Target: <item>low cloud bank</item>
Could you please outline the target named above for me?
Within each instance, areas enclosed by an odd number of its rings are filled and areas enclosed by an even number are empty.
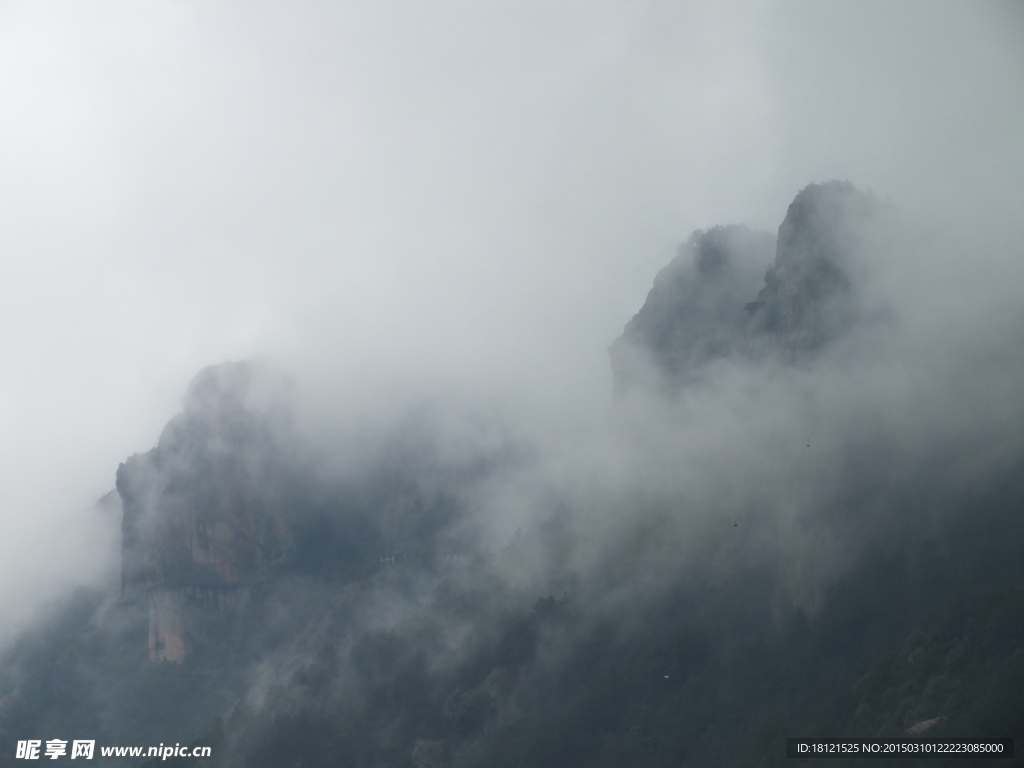
[[[807,186],[797,195],[775,237],[733,225],[695,232],[657,278],[644,306],[610,348],[616,387],[610,410],[583,424],[484,401],[405,401],[383,420],[301,394],[329,390],[328,381],[292,380],[267,363],[228,363],[201,371],[154,449],[127,459],[116,477],[124,512],[121,589],[80,599],[100,606],[52,630],[52,644],[10,655],[0,704],[5,732],[46,723],[85,723],[123,741],[129,726],[153,739],[171,738],[146,701],[157,679],[204,679],[168,693],[171,722],[193,734],[219,716],[224,765],[278,749],[313,722],[316,744],[338,738],[367,761],[405,749],[417,765],[470,764],[543,710],[543,692],[577,667],[581,653],[660,638],[668,625],[690,632],[788,637],[795,622],[818,622],[844,580],[874,558],[896,557],[909,542],[943,541],[967,519],[997,525],[1022,476],[1021,306],[1006,301],[964,313],[961,300],[933,291],[947,278],[927,274],[935,242],[922,237],[895,208],[843,182]],[[72,701],[58,694],[67,678],[85,686]],[[45,653],[64,647],[56,663]]]

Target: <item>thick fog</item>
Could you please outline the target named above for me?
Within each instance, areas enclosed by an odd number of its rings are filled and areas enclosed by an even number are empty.
[[[1024,295],[1024,11],[1012,3],[433,3],[21,3],[0,5],[0,362],[0,644],[70,586],[117,578],[120,508],[95,502],[113,489],[118,462],[153,446],[197,369],[225,360],[260,359],[291,375],[310,422],[346,424],[366,413],[380,420],[422,398],[498,408],[526,441],[545,445],[528,474],[495,480],[476,503],[495,546],[507,541],[550,489],[591,508],[596,531],[602,513],[643,487],[648,510],[685,485],[695,508],[755,509],[781,478],[817,475],[862,434],[873,435],[865,414],[907,440],[891,454],[925,459],[942,434],[977,440],[979,464],[998,465],[1019,419],[1019,307]],[[639,423],[662,425],[616,442],[607,439],[613,385],[607,348],[642,305],[655,277],[695,229],[739,222],[774,234],[799,189],[827,179],[846,179],[892,204],[902,223],[901,258],[875,264],[866,279],[880,319],[831,354],[832,367],[753,373],[741,362],[718,371],[714,387],[697,387],[667,415],[642,412]],[[789,578],[796,603],[813,606],[815,575],[842,564],[831,538]],[[822,499],[811,485],[758,534],[792,542],[787,524]],[[777,442],[794,430],[817,450],[810,459]],[[451,427],[453,444],[490,439]]]

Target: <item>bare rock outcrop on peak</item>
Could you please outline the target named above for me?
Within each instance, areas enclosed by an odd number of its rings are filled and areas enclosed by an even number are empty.
[[[747,336],[749,316],[743,307],[758,290],[774,249],[774,240],[769,234],[754,231],[742,226],[720,226],[696,232],[679,248],[676,258],[658,274],[645,303],[610,348],[611,360],[617,390],[621,392],[638,383],[653,385],[686,381],[706,363],[745,350],[749,343]]]
[[[205,369],[193,381],[184,399],[184,412],[168,422],[155,449],[131,457],[117,469],[117,488],[123,502],[122,591],[124,599],[146,599],[150,613],[149,655],[153,661],[180,661],[186,653],[187,636],[201,624],[196,614],[229,612],[248,599],[251,589],[269,578],[294,550],[284,502],[276,497],[275,445],[270,435],[272,415],[255,407],[256,375],[250,363],[232,363]]]
[[[813,353],[843,335],[857,320],[860,310],[858,288],[865,266],[861,255],[870,246],[884,207],[880,202],[844,181],[810,185],[797,194],[775,238],[740,226],[720,226],[694,232],[672,261],[657,277],[644,305],[609,349],[617,394],[639,387],[647,391],[669,392],[698,378],[707,364],[728,358],[755,359],[775,355],[788,362]]]

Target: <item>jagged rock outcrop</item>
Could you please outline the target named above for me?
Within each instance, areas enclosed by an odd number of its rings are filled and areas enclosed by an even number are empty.
[[[149,653],[152,660],[180,661],[186,653],[189,635],[206,623],[196,615],[229,613],[249,599],[252,588],[268,579],[291,554],[293,545],[284,501],[277,496],[274,416],[260,405],[256,371],[249,363],[230,363],[205,369],[193,380],[184,399],[184,412],[169,422],[154,450],[131,457],[117,469],[117,487],[123,506],[122,593],[125,600],[146,599],[150,613]]]
[[[743,307],[757,292],[776,245],[770,234],[750,230],[742,226],[719,226],[695,232],[678,250],[676,258],[658,274],[645,303],[610,348],[611,360],[617,390],[621,392],[630,386],[642,382],[651,385],[686,379],[707,362],[733,354],[747,345],[749,314]]]
[[[856,313],[854,275],[857,270],[856,256],[864,246],[872,223],[880,214],[880,204],[871,196],[859,191],[847,182],[830,182],[808,186],[797,195],[778,231],[775,262],[765,276],[764,287],[746,308],[750,315],[752,333],[772,335],[791,351],[815,349],[841,335],[854,321]]]
[[[328,480],[317,468],[324,457],[311,454],[291,425],[288,394],[275,374],[249,363],[229,363],[200,371],[185,395],[183,412],[169,421],[154,449],[131,457],[117,469],[117,488],[123,507],[122,601],[145,603],[149,612],[149,659],[182,662],[193,650],[227,648],[254,607],[281,576],[336,582],[339,586],[397,564],[434,567],[434,534],[462,514],[461,502],[446,489],[464,487],[488,469],[486,464],[444,466],[437,461],[437,453],[414,426],[406,427],[376,450],[380,453],[370,469],[351,483],[343,477]]]
[[[775,238],[737,226],[722,226],[695,232],[679,250],[677,257],[658,275],[644,305],[610,348],[616,391],[620,394],[638,385],[648,390],[671,390],[696,378],[707,363],[734,356],[751,358],[774,354],[790,361],[811,353],[842,335],[856,321],[858,310],[857,284],[860,267],[857,256],[867,246],[873,223],[879,218],[882,204],[845,181],[810,185],[797,194]]]

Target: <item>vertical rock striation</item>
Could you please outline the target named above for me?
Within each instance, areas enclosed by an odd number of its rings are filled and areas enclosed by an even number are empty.
[[[149,654],[153,661],[182,661],[193,638],[202,633],[207,615],[224,615],[246,601],[254,587],[266,581],[292,553],[292,539],[274,478],[276,464],[273,417],[261,411],[253,366],[240,362],[213,367],[200,372],[185,394],[184,412],[169,422],[154,449],[131,457],[117,469],[117,488],[123,504],[122,593],[125,600],[146,599],[150,613]]]

